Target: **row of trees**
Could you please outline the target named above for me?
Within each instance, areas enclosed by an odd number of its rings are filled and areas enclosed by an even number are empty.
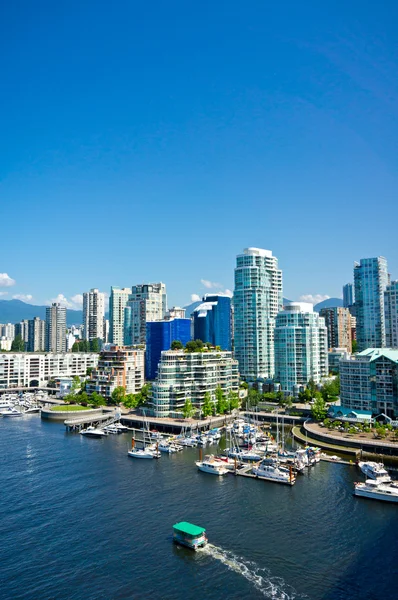
[[[100,353],[102,341],[98,338],[96,338],[90,341],[86,340],[80,340],[75,342],[72,348],[72,352],[91,352]]]
[[[209,343],[204,343],[201,339],[192,340],[187,342],[185,348],[186,352],[206,352],[214,347]],[[177,340],[173,340],[171,344],[171,350],[182,350],[184,347],[181,341]],[[216,350],[221,350],[217,345]]]
[[[202,416],[206,418],[206,417],[217,414],[222,415],[231,411],[239,408],[240,403],[238,394],[232,391],[229,392],[227,396],[225,396],[221,387],[217,387],[215,392],[216,400],[212,401],[209,391],[204,394],[204,400],[200,410]],[[190,418],[198,411],[193,405],[191,400],[187,398],[182,411],[184,418]]]

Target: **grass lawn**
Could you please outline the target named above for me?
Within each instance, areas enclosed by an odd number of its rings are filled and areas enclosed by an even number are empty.
[[[88,409],[90,408],[79,405],[59,405],[51,407],[51,410],[56,411],[62,411],[66,412],[77,411],[81,411],[90,410]]]

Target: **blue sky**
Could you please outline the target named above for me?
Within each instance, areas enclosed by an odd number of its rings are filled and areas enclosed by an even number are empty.
[[[192,294],[202,294],[211,289],[233,289],[234,256],[248,246],[268,248],[277,256],[284,273],[284,295],[294,300],[304,295],[341,296],[341,285],[352,279],[353,261],[368,256],[386,255],[393,278],[398,278],[397,226],[398,106],[397,4],[393,2],[305,2],[169,1],[40,1],[3,3],[0,22],[0,51],[3,58],[0,101],[0,209],[2,248],[0,290],[3,299],[29,295],[37,305],[63,294],[71,306],[79,304],[79,294],[94,286],[108,292],[111,285],[129,286],[140,282],[165,281],[170,304],[188,304]],[[201,280],[217,284],[206,289]]]

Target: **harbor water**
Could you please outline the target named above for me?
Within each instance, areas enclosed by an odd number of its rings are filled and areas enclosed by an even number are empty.
[[[292,487],[230,475],[220,478],[199,472],[194,464],[199,451],[187,448],[179,454],[163,455],[160,460],[136,460],[127,456],[131,435],[125,434],[93,439],[65,431],[63,425],[40,420],[38,415],[14,419],[0,419],[0,486],[2,513],[0,524],[0,599],[80,600],[119,599],[169,600],[270,598],[276,600],[385,600],[396,598],[398,554],[398,505],[353,497],[353,481],[364,478],[354,467],[322,462],[297,479],[296,485]],[[210,545],[196,553],[172,544],[172,525],[182,519],[206,527]]]

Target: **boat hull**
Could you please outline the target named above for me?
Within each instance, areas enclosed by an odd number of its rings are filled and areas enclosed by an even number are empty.
[[[384,494],[376,493],[377,492],[364,491],[360,489],[356,489],[355,488],[354,493],[355,496],[384,501],[395,503],[398,503],[398,495],[396,496],[389,496]]]

